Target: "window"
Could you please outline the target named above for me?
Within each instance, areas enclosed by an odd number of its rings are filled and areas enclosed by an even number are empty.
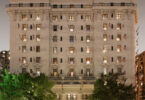
[[[61,21],[63,18],[62,14],[60,17]],[[62,5],[61,4],[61,6],[62,6]]]
[[[106,57],[103,58],[103,63],[106,64],[108,63],[108,58]]]
[[[83,41],[83,35],[81,38],[81,41]]]
[[[118,34],[116,39],[117,41],[121,41],[121,34]]]
[[[57,69],[53,69],[53,75],[55,78],[58,74]]]
[[[117,13],[116,16],[117,21],[118,20],[122,18],[122,14],[121,13]]]
[[[114,13],[112,13],[111,16],[112,19],[114,17]]]
[[[122,73],[122,68],[117,68],[117,72],[120,73]]]
[[[111,61],[114,62],[114,58],[112,57],[111,56]]]
[[[22,46],[22,51],[23,53],[26,52],[26,46]]]
[[[81,48],[81,52],[83,52],[84,51],[82,46]]]
[[[121,52],[121,45],[117,45],[117,52]]]
[[[111,37],[112,41],[114,38],[114,36],[112,34]]]
[[[103,48],[103,53],[106,53],[107,52],[107,48],[106,44]]]
[[[57,21],[58,20],[58,16],[53,16],[52,19],[53,21]]]
[[[85,5],[81,4],[81,8],[84,8],[84,6]]]
[[[33,18],[32,14],[30,14],[29,17],[32,18]]]
[[[53,47],[53,53],[56,54],[57,52],[57,47]]]
[[[61,63],[63,63],[63,59],[61,57],[60,62]]]
[[[31,57],[30,60],[31,63],[33,61]]]
[[[70,43],[73,43],[74,41],[74,36],[70,36]]]
[[[22,63],[25,64],[27,63],[27,61],[26,57],[22,57]]]
[[[41,58],[40,57],[36,57],[36,63],[40,63]]]
[[[57,8],[57,5],[53,5],[53,8]]]
[[[40,24],[36,24],[36,30],[39,31],[40,31],[41,24],[40,26]]]
[[[83,30],[83,25],[81,25],[81,30]]]
[[[83,63],[83,58],[81,58],[81,63]]]
[[[40,68],[36,68],[36,73],[39,77],[40,75],[41,71],[40,73]]]
[[[111,48],[112,52],[114,49],[114,47],[112,45]]]
[[[91,64],[91,58],[86,58],[86,64]]]
[[[53,31],[57,31],[57,25],[53,25]]]
[[[116,30],[117,28],[117,30],[121,30],[121,23],[118,23],[117,26]]]
[[[103,40],[106,41],[107,41],[107,34],[104,34],[103,36]]]
[[[69,16],[69,20],[72,21],[74,21],[74,16]]]
[[[38,14],[36,17],[36,21],[40,21],[40,16]]]
[[[22,26],[22,30],[26,31],[28,29],[28,25],[27,24],[23,24]]]
[[[108,19],[108,14],[103,14],[102,17],[103,15],[103,19]]]
[[[74,5],[72,4],[71,3],[70,8],[74,8]]]
[[[120,57],[122,56],[118,56],[117,59],[117,63],[121,63],[122,58]]]
[[[22,35],[22,41],[25,42],[27,41],[26,35]]]
[[[104,23],[103,26],[103,30],[107,30],[108,26],[107,23]]]
[[[72,58],[69,58],[69,64],[74,64],[75,62],[74,58],[70,57]]]
[[[81,15],[81,19],[83,19],[83,15]]]
[[[74,25],[69,25],[69,28],[70,32],[73,32],[75,27]]]
[[[36,52],[40,52],[40,46],[36,46]]]
[[[28,19],[26,14],[23,14],[22,16],[22,20],[27,20]]]
[[[30,50],[31,52],[33,49],[31,45]]]
[[[86,22],[87,21],[91,20],[91,16],[90,15],[86,15],[85,18]]]
[[[74,47],[69,47],[69,51],[72,55],[74,53],[75,49]]]
[[[60,26],[60,30],[64,29],[63,28],[63,26]]]
[[[90,25],[86,25],[86,31],[90,31],[91,30],[91,26]]]
[[[34,26],[30,25],[30,29],[34,28],[32,27]]]
[[[90,51],[90,47],[87,46],[86,49],[86,53],[90,53],[91,49]]]
[[[57,58],[53,58],[53,64],[58,64]]]
[[[53,42],[57,42],[57,36],[53,36]]]
[[[60,37],[60,41],[63,41],[63,39],[64,38]]]
[[[40,41],[40,35],[36,35],[36,40],[37,42]]]
[[[91,37],[90,36],[86,36],[86,41],[88,44],[91,40]]]
[[[115,28],[114,27],[113,23],[112,25],[111,23],[111,29]]]
[[[60,49],[60,52],[63,52],[62,46]]]
[[[104,75],[108,74],[107,73],[107,68],[104,68]]]

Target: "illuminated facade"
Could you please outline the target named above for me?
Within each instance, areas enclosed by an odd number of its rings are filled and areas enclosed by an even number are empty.
[[[135,46],[136,14],[136,1],[134,0],[72,0],[10,0],[10,4],[8,6],[7,11],[10,17],[10,30],[11,28],[10,45],[11,56],[10,67],[11,65],[10,71],[13,73],[19,73],[27,71],[35,75],[36,74],[44,73],[52,79],[56,80],[57,84],[81,84],[80,86],[92,84],[97,77],[102,73],[106,74],[111,71],[112,72],[124,72],[126,77],[128,78],[127,83],[135,83]],[[82,91],[78,97],[76,94],[78,92],[71,92],[68,88],[68,91],[65,91],[63,95],[67,93],[66,99],[70,100],[82,100],[81,98],[88,98],[89,93]],[[90,86],[90,92],[92,90],[91,85]],[[88,95],[84,97],[81,94]],[[68,86],[66,85],[62,86],[63,87]]]

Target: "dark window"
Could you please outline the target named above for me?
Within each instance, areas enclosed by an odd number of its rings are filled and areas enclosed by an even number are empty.
[[[30,3],[30,7],[33,7],[33,3]]]
[[[44,7],[44,3],[40,3],[40,7]]]
[[[61,63],[63,63],[63,59],[61,57],[60,62]]]
[[[83,19],[83,15],[81,15],[81,19]]]
[[[114,36],[112,34],[111,37],[112,41],[114,38]]]
[[[125,3],[123,2],[122,1],[121,6],[125,6]]]
[[[54,25],[53,27],[53,31],[57,31],[57,25]]]
[[[81,47],[81,52],[83,52],[83,47]]]
[[[53,36],[53,42],[57,42],[57,36]]]
[[[74,36],[70,36],[70,42],[73,43],[74,41]]]
[[[111,72],[114,73],[114,69],[112,69]]]
[[[83,24],[81,27],[81,30],[83,30]]]
[[[114,16],[113,12],[111,15],[111,18],[115,17]]]
[[[90,25],[86,25],[86,31],[90,31],[91,27]]]
[[[64,6],[60,5],[60,9],[61,8]]]
[[[33,73],[33,71],[34,70],[30,69],[30,73]]]
[[[33,36],[30,36],[30,40],[34,39],[33,38]]]
[[[60,19],[63,19],[62,15],[61,17],[60,15]]]
[[[53,5],[53,8],[57,8],[57,5]]]
[[[81,71],[81,74],[83,74],[83,68]]]
[[[26,68],[22,68],[22,73],[25,73],[26,72]]]
[[[40,46],[36,46],[36,52],[40,52]]]
[[[81,63],[83,63],[83,58],[81,58]]]
[[[110,3],[111,6],[114,6],[114,3]]]
[[[111,26],[112,30],[114,27],[112,23]]]
[[[64,49],[60,48],[60,52],[63,52],[63,50]]]
[[[30,62],[32,62],[32,58],[30,58]]]
[[[64,40],[62,39],[64,38],[60,37],[60,41]]]
[[[32,47],[30,47],[30,51],[32,51]]]
[[[113,56],[111,59],[112,63],[114,60]]]
[[[60,71],[60,74],[63,74],[62,68]]]
[[[64,29],[62,28],[64,27],[60,26],[60,30]]]
[[[111,48],[112,52],[114,49],[112,45]]]
[[[34,28],[32,27],[34,26],[30,25],[30,29]]]
[[[32,18],[32,14],[30,14],[30,18]]]
[[[84,7],[82,3],[81,6],[82,9]]]
[[[36,63],[40,63],[40,57],[36,57]]]
[[[81,37],[81,41],[83,41],[83,37]]]

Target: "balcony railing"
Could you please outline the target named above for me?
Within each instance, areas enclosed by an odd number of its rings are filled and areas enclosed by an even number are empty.
[[[137,4],[131,3],[95,3],[92,5],[82,5],[84,4],[76,5],[59,5],[55,4],[57,5],[52,5],[49,3],[19,3],[15,4],[9,4],[5,6],[8,7],[44,7],[59,8],[91,8],[97,6],[113,6],[111,7],[116,6],[134,6]]]

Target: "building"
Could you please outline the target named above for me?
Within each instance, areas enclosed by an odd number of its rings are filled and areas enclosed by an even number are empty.
[[[58,94],[58,98],[63,100],[68,99],[74,99],[80,100],[88,98],[91,93],[93,88],[92,84],[95,80],[102,72],[106,74],[111,71],[112,72],[125,72],[125,76],[128,78],[127,82],[135,84],[135,44],[137,16],[136,15],[136,0],[10,0],[10,3],[6,9],[9,15],[10,19],[10,28],[11,32],[10,37],[10,49],[11,53],[10,70],[13,73],[20,73],[26,71],[35,74],[46,73],[50,78],[55,80],[57,84],[54,90]]]
[[[10,52],[5,50],[4,50],[0,52],[0,66],[1,68],[0,69],[5,68],[9,70],[10,62]]]
[[[137,97],[136,95],[137,99],[135,100],[145,100],[145,51],[140,54],[136,56],[136,83],[137,93]]]

